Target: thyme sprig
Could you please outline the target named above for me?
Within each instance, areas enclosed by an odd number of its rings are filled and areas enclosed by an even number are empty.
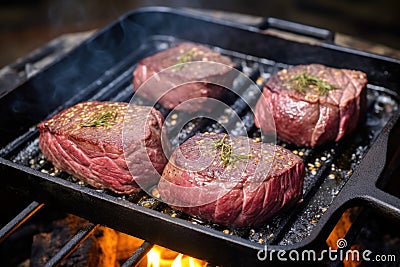
[[[224,137],[219,140],[215,141],[214,144],[216,149],[220,149],[220,158],[223,165],[226,166],[230,164],[234,164],[236,162],[241,160],[245,160],[250,158],[253,156],[250,154],[246,155],[242,154],[234,154],[232,150],[232,144],[230,143],[226,143],[225,141],[228,135],[224,135]]]
[[[296,90],[303,94],[306,94],[307,90],[312,89],[317,91],[319,95],[323,96],[327,94],[328,92],[332,90],[337,89],[337,87],[324,81],[321,79],[315,76],[310,75],[304,72],[301,73],[296,75],[292,78],[289,81],[294,88]]]
[[[193,60],[195,56],[196,55],[194,50],[190,50],[188,51],[187,51],[178,57],[178,63],[185,63]]]
[[[187,51],[178,57],[178,63],[176,64],[180,64],[175,67],[175,69],[182,69],[185,65],[182,64],[188,62],[193,61],[196,55],[195,51],[193,50],[191,50]]]
[[[88,121],[81,123],[81,126],[84,127],[93,127],[104,126],[102,127],[110,126],[111,122],[114,121],[117,115],[117,112],[110,110],[109,110],[102,112],[94,113]]]

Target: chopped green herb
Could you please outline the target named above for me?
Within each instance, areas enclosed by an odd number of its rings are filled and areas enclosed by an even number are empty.
[[[179,55],[178,62],[179,63],[185,63],[193,60],[196,54],[194,50],[190,50],[184,53],[180,56]]]
[[[248,159],[252,157],[252,155],[237,154],[233,154],[232,149],[232,145],[230,144],[225,143],[225,140],[228,135],[224,135],[224,137],[219,140],[214,142],[215,148],[217,149],[221,149],[220,154],[220,158],[224,166],[226,166],[230,164],[232,164],[240,160],[243,160]]]
[[[114,119],[116,118],[117,114],[115,111],[108,110],[100,113],[94,113],[89,120],[81,124],[82,127],[92,127],[105,126],[109,126]]]
[[[191,50],[187,51],[178,57],[178,64],[181,64],[175,67],[175,69],[182,69],[184,67],[183,63],[187,63],[188,62],[193,61],[196,55],[195,51],[194,50]]]
[[[305,95],[308,90],[313,90],[318,92],[318,94],[322,96],[327,94],[330,90],[338,89],[337,87],[322,80],[315,76],[310,75],[304,72],[298,74],[289,80],[289,81],[294,88],[296,90]]]

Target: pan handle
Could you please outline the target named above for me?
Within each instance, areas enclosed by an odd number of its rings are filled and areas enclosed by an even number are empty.
[[[314,38],[329,43],[334,43],[334,39],[335,35],[333,31],[308,25],[298,23],[285,20],[272,17],[267,17],[260,23],[257,26],[260,30],[273,29],[284,31],[296,34]]]
[[[393,179],[395,177],[385,177],[385,171],[395,168],[400,161],[398,152],[400,143],[398,138],[400,130],[400,111],[392,117],[367,153],[356,171],[343,188],[341,193],[349,198],[365,204],[386,215],[396,218],[400,221],[400,200],[399,198],[384,191],[377,186],[385,178],[389,178]],[[388,175],[392,176],[393,172]]]
[[[385,215],[395,219],[400,220],[400,199],[386,192],[385,192],[378,188],[373,188],[375,189],[368,192],[368,193],[361,197],[363,201],[365,201],[369,206]]]
[[[400,112],[397,112],[388,122],[362,160],[360,164],[328,208],[326,212],[318,222],[317,226],[302,244],[298,244],[298,246],[311,246],[318,243],[317,240],[326,239],[332,230],[332,222],[337,222],[345,209],[359,205],[369,206],[380,213],[396,219],[400,221],[400,199],[378,188],[377,184],[385,171],[385,167],[398,164],[396,157],[400,155],[396,153],[388,153],[391,146],[399,147],[400,140],[398,138],[400,130]]]

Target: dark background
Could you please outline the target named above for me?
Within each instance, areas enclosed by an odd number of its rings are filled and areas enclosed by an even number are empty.
[[[177,7],[186,7],[222,10],[261,16],[271,16],[320,27],[326,28],[360,38],[369,41],[382,44],[400,50],[400,1],[396,0],[297,0],[269,0],[265,1],[243,0],[189,0],[185,1],[179,0],[168,1],[152,0],[119,0],[115,1],[109,0],[98,1],[88,0],[34,0],[28,1],[14,0],[0,0],[0,67],[11,63],[16,59],[41,46],[50,40],[64,33],[76,32],[102,28],[123,14],[138,7],[157,5]]]

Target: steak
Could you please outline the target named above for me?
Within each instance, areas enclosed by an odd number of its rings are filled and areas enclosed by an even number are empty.
[[[258,142],[246,137],[236,137],[230,138],[227,134],[199,133],[189,139],[173,152],[168,163],[165,168],[158,186],[158,191],[162,200],[173,207],[193,216],[197,216],[208,221],[227,226],[258,226],[264,223],[279,212],[296,204],[301,199],[305,169],[302,159],[283,147]]]
[[[126,103],[112,102],[83,102],[62,111],[37,126],[40,132],[39,143],[44,156],[57,168],[66,172],[96,188],[103,189],[107,188],[117,193],[128,194],[140,191],[140,187],[136,184],[137,179],[154,179],[155,172],[161,173],[167,161],[161,147],[161,129],[163,122],[163,118],[160,112],[150,107],[130,105]],[[142,114],[151,114],[146,118],[141,118],[145,123],[145,134],[138,136],[132,136],[123,140],[122,135],[125,116],[128,110],[133,113]],[[124,151],[130,151],[128,165],[125,159]],[[147,153],[150,161],[143,157]]]
[[[231,59],[216,52],[203,45],[187,42],[183,42],[173,47],[141,60],[133,73],[133,88],[139,95],[149,100],[154,101],[159,103],[168,109],[173,109],[194,112],[201,110],[208,112],[212,111],[212,106],[207,103],[207,98],[221,99],[229,91],[220,84],[231,85],[225,77],[229,74],[232,66],[234,65]],[[151,85],[140,88],[150,77],[171,66],[175,66],[163,73],[160,79],[161,83]],[[189,64],[182,64],[193,61],[212,62],[223,63],[221,64],[210,64],[205,66]],[[179,105],[188,100],[193,100],[188,104]],[[211,82],[216,80],[216,83]]]
[[[300,65],[279,71],[269,79],[265,85],[262,96],[266,99],[257,103],[255,111],[255,125],[266,133],[272,130],[266,119],[267,109],[271,111],[274,118],[277,135],[281,140],[301,146],[309,146],[313,147],[334,141],[338,141],[355,130],[359,122],[364,117],[366,108],[366,89],[367,79],[366,74],[360,71],[344,69],[337,69],[318,64]]]

